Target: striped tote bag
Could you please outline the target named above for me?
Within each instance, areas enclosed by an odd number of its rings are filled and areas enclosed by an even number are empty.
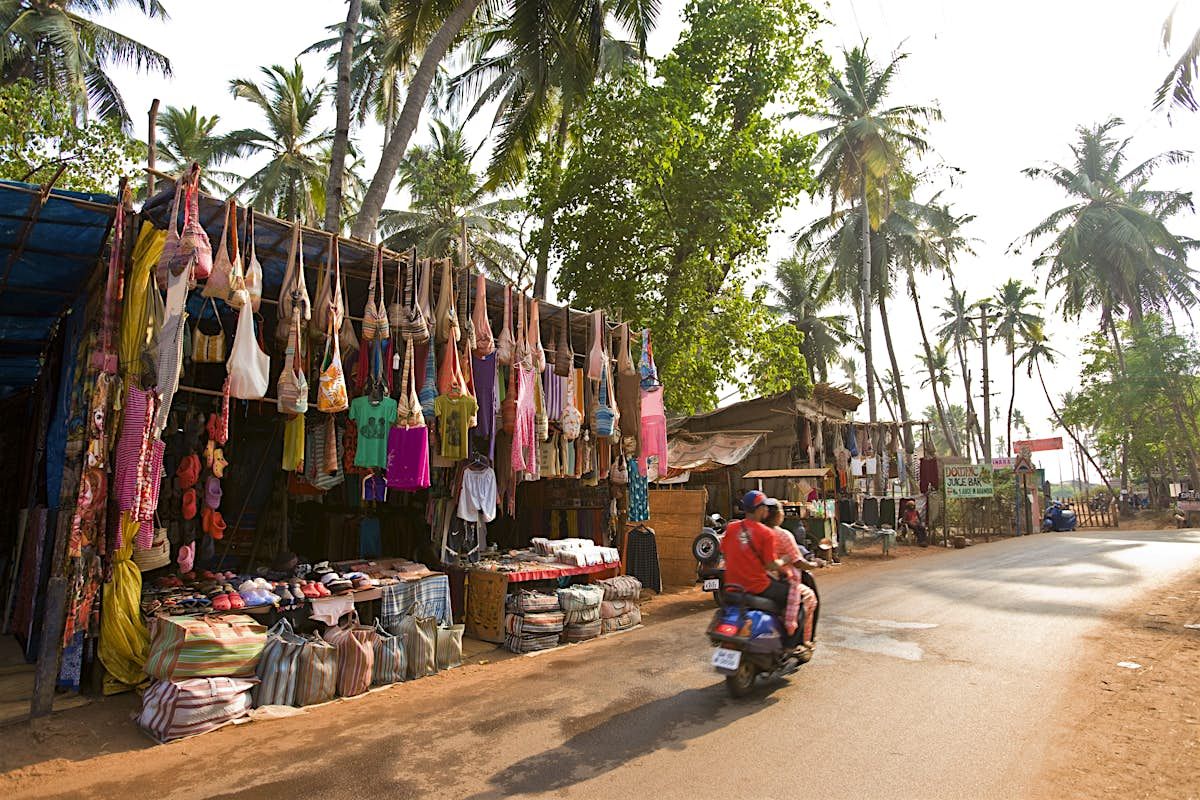
[[[374,666],[372,678],[373,685],[387,685],[404,681],[407,665],[403,638],[388,632],[377,621],[375,630],[376,636],[374,647]]]
[[[224,677],[186,679],[178,682],[157,681],[143,694],[141,711],[138,717],[138,725],[160,743],[211,731],[247,714],[252,707],[251,690],[255,681]]]
[[[187,678],[212,676],[235,677],[253,677],[266,642],[266,628],[245,615],[227,615],[220,617],[176,618],[159,618],[153,628],[145,672],[152,678],[172,681]]]
[[[336,647],[338,670],[337,685],[338,695],[345,697],[354,696],[366,692],[372,684],[374,665],[375,641],[378,637],[373,627],[357,624],[357,613],[351,615],[351,620],[344,624],[327,628],[323,635],[324,639]]]
[[[304,644],[299,657],[294,699],[294,705],[299,706],[313,705],[332,701],[337,695],[338,651],[335,646],[318,637],[304,637]]]
[[[413,614],[403,616],[394,628],[394,633],[402,638],[405,644],[406,658],[406,674],[409,679],[421,678],[436,673],[436,640],[437,619],[423,611],[414,610]]]
[[[267,705],[293,705],[299,668],[299,658],[305,645],[305,639],[295,634],[289,621],[285,617],[267,631],[267,641],[256,672],[260,682],[253,691],[255,708]]]

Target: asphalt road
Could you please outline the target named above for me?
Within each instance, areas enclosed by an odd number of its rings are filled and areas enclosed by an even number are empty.
[[[728,699],[719,676],[709,668],[704,611],[609,639],[434,678],[290,719],[240,726],[172,745],[57,766],[36,787],[36,794],[70,793],[85,787],[92,796],[300,798],[494,798],[516,796],[667,798],[1020,798],[1042,755],[1042,745],[1080,644],[1108,613],[1200,563],[1200,533],[1175,531],[1032,536],[842,574],[821,573],[823,607],[816,658],[794,676],[762,687],[743,702]]]

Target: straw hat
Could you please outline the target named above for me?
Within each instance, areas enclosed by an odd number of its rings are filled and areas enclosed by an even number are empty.
[[[135,543],[132,559],[142,572],[146,572],[166,566],[170,563],[170,547],[167,536],[166,528],[156,528],[152,545],[147,549],[140,549]]]

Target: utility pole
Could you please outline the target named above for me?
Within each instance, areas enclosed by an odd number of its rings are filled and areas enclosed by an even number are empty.
[[[988,359],[988,317],[989,305],[985,302],[980,304],[982,349],[982,373],[983,393],[984,451],[982,455],[984,464],[990,467],[992,450],[990,402],[990,389]]]

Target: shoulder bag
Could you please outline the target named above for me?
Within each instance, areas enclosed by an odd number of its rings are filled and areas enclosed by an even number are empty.
[[[192,359],[194,363],[223,363],[226,359],[226,340],[223,325],[215,302],[210,298],[208,302],[213,310],[214,320],[213,327],[206,331],[208,320],[204,320],[202,312],[197,322],[192,338]]]
[[[277,310],[278,320],[276,331],[277,338],[284,341],[291,335],[290,325],[294,311],[298,312],[301,322],[308,322],[311,318],[312,308],[307,289],[305,278],[301,225],[294,221],[286,270],[281,285]]]
[[[385,291],[385,285],[383,267],[383,244],[377,245],[369,286],[367,299],[363,314],[362,331],[362,339],[366,341],[383,341],[389,338],[390,332],[390,325],[386,306],[382,299]]]
[[[227,365],[229,377],[229,389],[231,397],[246,400],[262,399],[266,394],[269,383],[270,369],[270,357],[260,347],[255,334],[254,314],[249,304],[242,304],[239,314],[237,330]]]
[[[263,269],[257,258],[254,239],[253,208],[249,206],[246,209],[246,239],[249,243],[249,255],[244,274],[244,286],[254,312],[259,312],[261,304],[263,287]]]
[[[438,259],[440,265],[439,296],[438,303],[435,313],[435,331],[437,343],[444,342],[450,340],[457,342],[461,335],[455,306],[453,272],[450,259]]]
[[[473,351],[476,357],[482,358],[494,352],[496,348],[487,312],[487,281],[482,272],[477,276],[475,299],[473,315],[473,324],[475,340],[475,345]]]
[[[226,203],[223,226],[220,241],[213,262],[212,272],[208,278],[202,291],[204,297],[229,300],[232,289],[232,280],[235,268],[233,260],[238,259],[237,234],[236,227],[237,221],[236,202],[231,196]],[[229,258],[228,242],[231,224],[233,228],[233,247],[234,259]],[[237,271],[239,277],[241,272],[239,267]]]
[[[167,233],[157,265],[155,274],[156,284],[160,292],[167,290],[167,278],[171,263],[177,251],[179,242],[178,221],[179,204],[183,194],[186,178],[181,178],[176,183],[175,193],[170,205]]]
[[[574,355],[570,342],[570,307],[564,306],[561,316],[558,339],[555,350],[554,373],[560,377],[569,377],[573,371],[574,361]]]
[[[170,263],[170,272],[177,276],[189,269],[189,282],[207,280],[212,271],[212,250],[211,243],[199,220],[198,198],[200,169],[198,165],[193,163],[187,187],[185,220],[183,229],[180,234],[178,246]]]
[[[530,302],[529,323],[529,328],[527,336],[527,345],[534,371],[540,374],[545,371],[547,364],[545,352],[540,338],[540,322],[539,301],[535,296]]]
[[[513,360],[515,345],[512,329],[512,285],[504,287],[504,307],[502,329],[500,334],[496,341],[497,360],[500,365],[505,366],[511,365]]]
[[[318,410],[327,413],[335,413],[347,410],[349,405],[346,381],[342,363],[337,318],[340,314],[340,270],[337,264],[336,244],[331,244],[331,258],[335,269],[330,282],[336,288],[326,309],[327,335],[321,373],[319,379]],[[336,242],[335,236],[330,242]]]
[[[302,344],[300,332],[302,328],[299,308],[294,307],[292,312],[291,331],[288,338],[283,368],[277,382],[277,407],[280,412],[289,415],[307,413],[309,389],[306,374],[302,364]]]

